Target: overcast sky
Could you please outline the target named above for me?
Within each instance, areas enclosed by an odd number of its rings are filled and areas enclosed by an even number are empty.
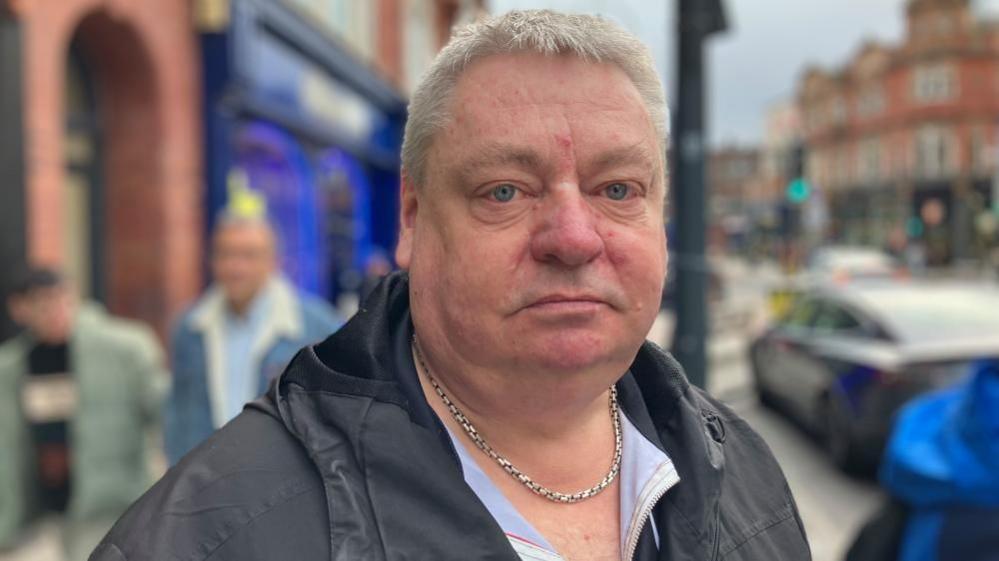
[[[753,143],[762,140],[765,115],[770,106],[793,96],[797,78],[807,65],[840,66],[868,39],[897,43],[904,31],[904,0],[724,0],[730,29],[727,33],[710,40],[707,59],[711,65],[709,79],[710,94],[708,114],[709,137],[712,144]],[[673,0],[490,0],[491,10],[495,13],[517,8],[548,7],[561,10],[599,13],[608,16],[632,31],[648,44],[667,83],[667,96],[673,97],[675,24]],[[976,0],[982,10],[995,14],[999,0]]]

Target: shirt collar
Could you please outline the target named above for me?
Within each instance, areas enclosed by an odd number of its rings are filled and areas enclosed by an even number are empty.
[[[645,437],[629,419],[627,415],[621,414],[621,421],[623,451],[619,483],[621,506],[621,538],[622,558],[632,549],[646,523],[652,523],[651,510],[666,491],[679,482],[679,477],[669,456]],[[523,559],[560,559],[551,544],[516,509],[482,470],[472,455],[480,452],[465,447],[464,442],[448,429],[448,433],[458,455],[466,482],[500,526]],[[653,523],[652,529],[658,545],[659,537]]]

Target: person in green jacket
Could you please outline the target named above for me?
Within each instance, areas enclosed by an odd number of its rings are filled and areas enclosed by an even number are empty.
[[[61,516],[62,539],[67,560],[83,560],[117,518],[150,485],[148,435],[157,430],[162,401],[169,379],[163,367],[162,351],[152,331],[145,325],[112,317],[97,304],[77,302],[67,281],[55,269],[35,268],[26,273],[8,299],[9,314],[25,328],[23,333],[0,345],[0,461],[0,550],[17,546],[27,527],[40,516]]]

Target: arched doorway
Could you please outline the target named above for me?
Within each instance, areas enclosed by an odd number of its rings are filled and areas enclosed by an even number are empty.
[[[67,55],[65,99],[64,164],[64,219],[65,267],[73,274],[83,296],[103,301],[113,313],[158,323],[165,314],[158,293],[164,291],[161,258],[156,249],[161,236],[163,210],[157,191],[163,187],[159,102],[152,60],[141,38],[132,27],[101,10],[84,17],[75,30]]]

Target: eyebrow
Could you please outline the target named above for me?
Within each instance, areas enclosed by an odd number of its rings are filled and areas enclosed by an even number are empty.
[[[638,164],[638,165],[656,167],[656,159],[650,151],[640,144],[632,145],[608,150],[599,154],[591,161],[586,163],[586,170],[590,176],[601,171],[622,166]]]
[[[532,171],[539,171],[543,166],[543,158],[537,151],[530,147],[521,146],[502,143],[490,143],[477,150],[474,156],[467,158],[460,162],[458,170],[459,175],[463,176],[473,173],[475,169],[488,166],[513,165],[520,168]]]
[[[502,143],[491,143],[477,149],[475,155],[465,159],[459,163],[457,170],[458,176],[465,178],[479,168],[489,166],[513,165],[522,169],[533,172],[540,172],[546,165],[544,159],[538,151],[531,147]],[[585,163],[585,175],[591,175],[605,170],[628,165],[655,166],[656,159],[648,149],[639,143],[607,150],[599,154],[590,161]]]

